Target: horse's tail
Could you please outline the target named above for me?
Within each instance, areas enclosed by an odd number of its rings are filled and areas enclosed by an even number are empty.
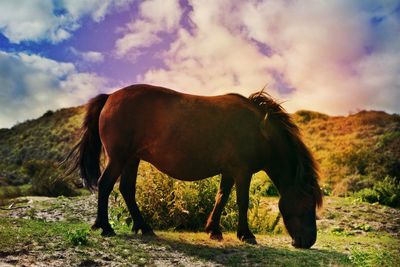
[[[86,107],[86,112],[82,126],[82,136],[80,140],[72,149],[65,161],[72,157],[74,161],[73,165],[67,170],[67,175],[71,174],[75,170],[79,168],[81,176],[87,188],[93,191],[97,186],[97,182],[100,175],[100,158],[102,145],[99,133],[99,116],[109,96],[108,94],[100,94],[89,101]]]

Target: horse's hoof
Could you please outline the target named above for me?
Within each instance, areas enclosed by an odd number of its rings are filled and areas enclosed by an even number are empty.
[[[94,223],[91,227],[92,230],[96,230],[101,228],[101,226],[96,223]]]
[[[153,230],[148,230],[146,231],[142,230],[142,235],[148,237],[156,237],[156,235]]]
[[[147,225],[141,226],[136,226],[134,225],[132,229],[132,231],[136,236],[140,230],[143,236],[155,236],[157,235],[153,232],[153,231],[151,227]]]
[[[117,234],[113,231],[115,230],[110,229],[112,230],[103,230],[101,234],[102,236],[107,237],[115,236]]]
[[[248,244],[255,245],[257,244],[256,238],[255,237],[252,237],[248,238],[242,238],[241,242],[242,241]]]
[[[210,235],[210,239],[213,240],[222,241],[223,239],[222,233],[211,233]]]

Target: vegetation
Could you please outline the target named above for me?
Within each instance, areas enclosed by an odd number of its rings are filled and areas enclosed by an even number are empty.
[[[30,193],[36,195],[52,196],[54,197],[63,195],[64,196],[72,196],[77,195],[77,192],[73,185],[73,181],[71,176],[65,176],[64,174],[53,162],[44,160],[30,160],[23,163],[24,172],[31,178],[31,186]]]
[[[83,116],[83,108],[76,108],[62,109],[56,112],[47,112],[41,117],[35,120],[29,120],[23,123],[18,124],[10,129],[0,129],[0,185],[18,185],[30,183],[32,180],[32,173],[29,165],[30,161],[34,161],[45,169],[46,174],[51,173],[60,173],[57,169],[58,163],[62,161],[72,146],[78,139],[80,126]],[[35,171],[38,176],[41,171],[36,168]]]
[[[293,117],[302,130],[306,144],[310,147],[320,165],[323,191],[327,195],[347,196],[356,193],[356,196],[365,201],[376,201],[385,205],[398,206],[398,188],[400,180],[400,116],[374,111],[362,111],[346,117],[331,117],[321,113],[303,110],[295,113]],[[61,195],[69,196],[78,194],[76,187],[82,185],[77,172],[67,179],[62,175],[64,170],[59,164],[79,137],[79,129],[84,111],[82,107],[47,112],[40,118],[19,124],[10,129],[0,129],[0,199],[30,194],[54,196]],[[154,221],[167,215],[173,218],[183,218],[185,213],[196,214],[199,222],[192,222],[190,227],[182,220],[182,227],[186,229],[191,227],[197,228],[212,206],[219,177],[210,180],[192,184],[187,184],[167,179],[148,165],[142,164],[141,178],[151,176],[148,185],[153,196],[145,196],[146,191],[138,190],[145,211],[149,211],[146,216],[154,216]],[[254,179],[252,189],[254,193],[266,196],[278,195],[275,188],[270,182]],[[227,208],[226,221],[235,222],[235,214],[230,212],[233,208],[231,201]],[[202,211],[187,203],[207,203]],[[173,193],[165,197],[159,188],[169,188]],[[160,209],[154,214],[152,206],[156,199]],[[163,229],[168,226],[159,225]],[[255,200],[252,205],[258,205]],[[229,224],[223,227],[230,228]]]
[[[78,188],[82,186],[77,172],[68,177],[63,176],[65,169],[59,164],[79,138],[79,129],[83,116],[83,107],[46,112],[41,118],[21,123],[10,129],[0,129],[0,206],[5,206],[0,209],[0,265],[6,264],[26,266],[33,265],[89,266],[112,265],[202,265],[317,266],[400,266],[399,248],[400,210],[388,207],[400,208],[400,116],[374,111],[363,111],[344,117],[333,117],[313,111],[299,111],[294,114],[294,119],[302,130],[305,141],[321,166],[321,185],[326,196],[324,208],[318,215],[319,239],[312,250],[298,250],[290,247],[290,239],[285,231],[277,205],[277,190],[264,172],[254,174],[251,185],[249,216],[250,228],[257,234],[258,246],[245,245],[235,238],[238,216],[234,189],[222,216],[221,223],[225,233],[223,242],[211,241],[202,230],[213,205],[221,177],[217,176],[199,182],[184,182],[173,179],[161,173],[148,163],[142,162],[139,169],[137,185],[137,201],[145,218],[157,231],[158,238],[147,238],[131,235],[132,222],[124,202],[118,190],[113,191],[110,200],[110,221],[119,236],[106,239],[100,236],[99,231],[91,231],[89,222],[94,221],[96,198]],[[15,198],[28,195],[55,196],[76,196],[71,198],[66,197],[48,198],[35,197]]]
[[[137,185],[137,201],[145,219],[150,222],[153,228],[167,230],[169,229],[178,230],[203,231],[205,223],[213,207],[220,180],[220,175],[212,178],[195,182],[184,182],[173,179],[159,172],[149,164],[142,164],[139,170]],[[256,233],[270,233],[283,231],[283,225],[280,219],[280,215],[277,209],[265,205],[268,200],[265,197],[269,191],[276,196],[276,191],[265,173],[261,172],[254,175],[250,190],[251,189],[249,215],[249,224]],[[129,213],[122,197],[117,189],[111,193],[111,201],[113,206],[110,212],[113,224],[124,223],[128,225],[132,223]],[[221,221],[223,229],[232,231],[237,229],[238,214],[235,189],[233,191],[223,213]]]
[[[383,112],[373,111],[362,111],[346,117],[330,117],[326,115],[309,111],[299,111],[294,114],[295,120],[302,130],[306,144],[310,147],[320,165],[324,193],[342,196],[350,195],[366,188],[372,188],[374,184],[382,182],[389,176],[394,184],[398,185],[400,181],[400,116],[387,114]],[[385,191],[381,194],[389,193]]]
[[[355,196],[360,198],[361,200],[366,201],[370,203],[375,203],[377,202],[381,204],[393,207],[400,207],[400,184],[393,177],[388,176],[382,181],[377,182],[372,188],[365,188],[355,194]]]
[[[81,245],[88,245],[88,240],[89,230],[85,228],[81,229],[77,229],[73,231],[69,231],[67,232],[67,236],[69,240],[71,243],[72,244],[76,246]]]
[[[123,222],[115,221],[116,237],[104,238],[100,235],[100,231],[90,231],[90,222],[94,221],[96,203],[94,195],[69,198],[61,197],[57,198],[31,197],[18,199],[27,202],[16,204],[20,209],[0,211],[0,265],[5,265],[88,266],[113,266],[146,265],[169,266],[173,265],[198,266],[213,266],[217,265],[234,266],[399,266],[400,260],[398,249],[400,242],[398,237],[400,222],[395,223],[400,214],[398,210],[382,206],[356,202],[349,198],[327,197],[323,218],[318,221],[318,240],[312,250],[302,250],[293,248],[290,244],[290,239],[285,232],[270,234],[256,234],[259,245],[247,245],[237,240],[235,232],[224,232],[224,242],[210,240],[205,232],[156,231],[157,237],[144,237],[132,234],[131,229]],[[270,203],[276,207],[276,198],[262,198]],[[116,203],[112,203],[112,208],[117,208]]]

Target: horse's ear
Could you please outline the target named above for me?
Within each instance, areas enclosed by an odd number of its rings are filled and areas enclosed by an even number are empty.
[[[267,126],[268,117],[268,113],[266,113],[263,120],[261,121],[259,126],[262,134],[265,138],[268,138],[268,134],[266,124]]]

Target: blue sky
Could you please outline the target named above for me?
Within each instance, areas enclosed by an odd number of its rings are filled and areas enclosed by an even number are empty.
[[[372,109],[400,113],[400,83],[400,1],[339,0],[335,1],[256,0],[244,1],[136,0],[0,0],[0,127],[10,127],[16,123],[37,117],[50,109],[80,105],[100,92],[110,92],[133,83],[150,83],[164,86],[185,92],[207,95],[235,92],[247,95],[267,85],[268,93],[285,102],[284,106],[291,112],[301,109],[309,109],[332,114],[345,114],[363,109]]]

